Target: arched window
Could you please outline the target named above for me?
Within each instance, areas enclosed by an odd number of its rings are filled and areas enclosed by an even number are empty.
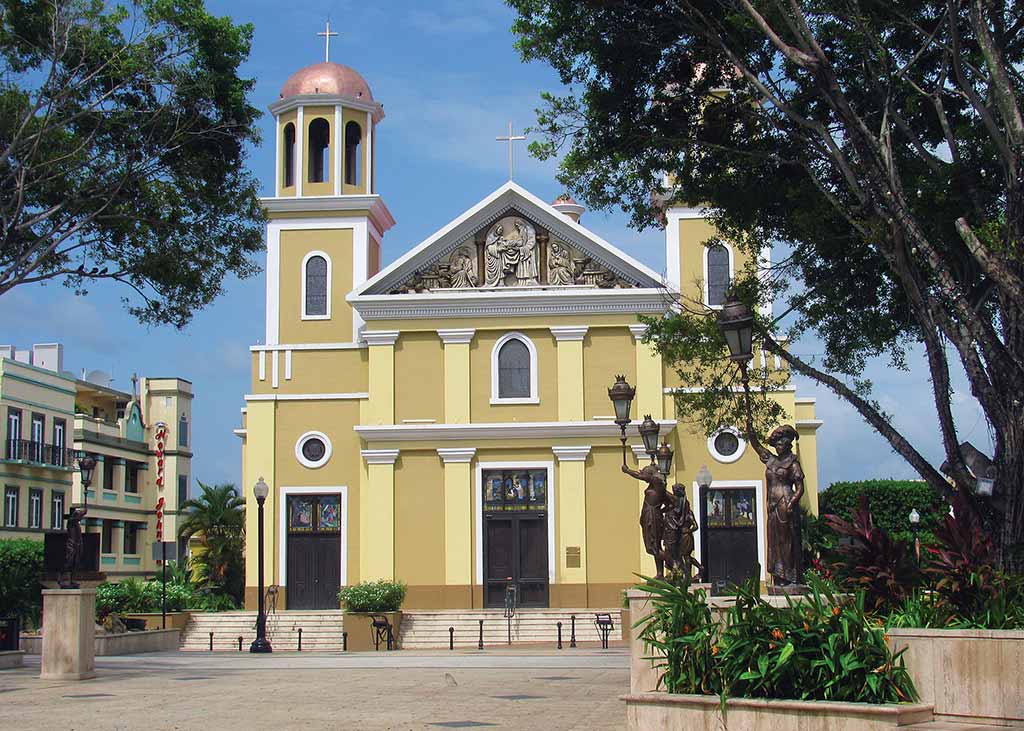
[[[706,304],[711,307],[721,307],[724,303],[731,279],[732,268],[731,253],[724,244],[715,244],[706,249],[705,281],[706,285]]]
[[[302,318],[307,319],[324,319],[329,317],[329,300],[330,264],[326,254],[319,252],[309,252],[303,262],[303,309]]]
[[[330,126],[326,119],[316,118],[309,124],[309,182],[314,183],[325,182],[329,181],[330,157]]]
[[[345,127],[345,174],[344,183],[351,185],[358,185],[360,180],[360,164],[361,160],[360,147],[362,133],[360,125],[353,121],[349,121]]]
[[[290,187],[294,185],[295,171],[295,125],[289,122],[284,128],[283,139],[283,187]]]
[[[535,347],[530,339],[519,333],[509,333],[498,340],[492,352],[492,404],[511,403],[537,403],[537,356]]]

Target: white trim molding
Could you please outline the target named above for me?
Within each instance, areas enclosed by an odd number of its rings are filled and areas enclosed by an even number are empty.
[[[552,451],[559,462],[585,462],[592,448],[589,444],[584,446],[576,446],[552,447]]]
[[[300,436],[296,442],[295,447],[295,455],[298,462],[304,466],[311,469],[316,469],[326,464],[330,459],[332,455],[333,449],[331,441],[324,432],[314,431],[308,431]],[[325,450],[323,457],[315,461],[307,459],[302,452],[302,448],[306,442],[311,439],[318,439],[324,444]]]
[[[268,213],[289,212],[315,213],[326,212],[346,213],[352,211],[368,211],[370,224],[378,234],[378,239],[397,223],[379,194],[368,195],[306,196],[299,198],[293,196],[271,197],[260,198],[260,203]]]
[[[754,508],[757,545],[758,562],[760,566],[760,580],[765,581],[767,577],[767,562],[766,553],[767,541],[765,520],[766,509],[764,485],[762,480],[713,480],[708,490],[749,489],[753,488],[755,492],[755,504]],[[701,522],[701,517],[704,507],[698,503],[701,499],[699,484],[693,481],[693,492],[695,505],[694,514],[697,530],[694,535],[695,557],[702,565],[707,565],[702,555]]]
[[[360,349],[366,347],[366,343],[349,342],[344,343],[314,343],[292,344],[260,345],[253,345],[248,347],[251,352],[269,352],[283,350],[341,350]]]
[[[795,404],[800,405],[811,405],[816,404],[816,397],[808,396],[796,396],[795,399]]]
[[[461,329],[444,329],[435,331],[444,344],[467,344],[471,343],[474,337],[476,330],[472,328],[465,328]]]
[[[539,404],[538,387],[538,361],[536,347],[530,338],[521,332],[514,331],[505,334],[497,340],[491,351],[491,405],[518,404]],[[504,345],[513,340],[517,340],[527,347],[530,362],[529,385],[529,396],[523,397],[500,397],[499,360],[500,352]]]
[[[547,495],[546,520],[548,547],[548,581],[553,584],[556,580],[556,563],[555,536],[557,496],[554,461],[507,461],[505,462],[478,462],[475,471],[475,480],[476,486],[474,500],[475,508],[474,527],[475,567],[475,584],[483,585],[483,492],[482,474],[484,470],[491,469],[507,470],[512,469],[545,469],[547,473]]]
[[[361,450],[361,455],[368,465],[378,464],[393,465],[399,456],[400,449],[368,449],[366,450]]]
[[[347,586],[347,558],[348,524],[348,486],[281,486],[278,491],[278,496],[282,503],[279,510],[279,541],[278,584],[283,587],[287,587],[287,545],[288,541],[287,520],[288,516],[287,497],[297,495],[335,494],[339,495],[340,508],[340,586]]]
[[[728,464],[734,463],[741,459],[747,447],[747,443],[738,429],[732,426],[723,426],[713,432],[707,439],[707,449],[712,458],[719,463]],[[715,446],[715,442],[718,436],[726,432],[733,434],[738,439],[738,446],[736,452],[731,455],[725,455],[719,452]]]
[[[709,303],[708,272],[708,257],[711,247],[705,245],[702,252],[703,262],[703,304],[711,310],[721,310],[724,305],[712,305]],[[720,246],[726,249],[728,255],[729,269],[729,282],[726,287],[727,291],[729,287],[735,279],[735,254],[731,244],[723,240],[719,240],[713,245]]]
[[[635,342],[641,341],[648,329],[647,324],[630,324],[628,327],[633,337]]]
[[[819,428],[825,423],[819,419],[805,419],[795,421],[796,428],[800,429],[816,431]]]
[[[332,259],[326,252],[318,250],[308,252],[303,258],[300,269],[301,284],[300,315],[302,320],[330,320],[332,307],[331,297],[332,291]],[[306,289],[307,285],[307,266],[310,259],[317,256],[322,257],[326,263],[326,301],[325,314],[308,314],[307,309]]]
[[[709,217],[709,211],[705,208],[675,207],[667,210],[666,215],[666,278],[668,285],[679,292],[680,286],[682,258],[679,226],[680,220],[699,219],[705,219]]]
[[[369,398],[368,392],[355,392],[351,393],[320,393],[312,394],[308,393],[290,394],[246,394],[243,399],[248,402],[253,401],[306,401],[329,400],[360,400]]]
[[[362,331],[361,336],[369,346],[377,346],[384,345],[389,346],[394,345],[400,335],[400,331],[395,330],[391,331]]]
[[[457,440],[469,442],[491,439],[505,440],[513,439],[555,438],[560,437],[586,439],[606,437],[613,438],[618,442],[620,435],[619,427],[612,421],[583,421],[579,422],[509,422],[458,424],[445,423],[433,424],[358,425],[352,427],[360,437],[368,442],[381,441]],[[669,435],[678,425],[675,419],[664,420],[656,420],[661,428],[660,435]],[[634,420],[627,428],[627,434],[635,438],[639,437],[638,427],[640,422]]]
[[[579,326],[550,326],[549,329],[556,341],[583,341],[590,327],[583,324]]]
[[[470,463],[475,455],[476,447],[470,447],[468,448],[439,448],[435,451],[445,464],[452,463]]]
[[[646,447],[642,444],[631,444],[629,447],[638,461],[649,460],[651,459],[650,454],[646,451]]]

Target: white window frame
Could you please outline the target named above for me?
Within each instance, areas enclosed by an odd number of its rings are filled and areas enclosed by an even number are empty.
[[[516,331],[507,333],[497,340],[491,352],[491,395],[490,404],[494,405],[517,404],[539,404],[538,387],[538,367],[537,350],[532,340],[524,334]],[[526,397],[510,397],[503,398],[499,396],[500,391],[499,354],[502,347],[511,340],[519,340],[527,347],[530,359],[530,395]]]
[[[719,463],[728,464],[734,463],[740,460],[745,452],[747,443],[742,434],[736,427],[730,426],[725,426],[718,429],[709,436],[707,442],[707,448],[710,455]],[[728,432],[734,434],[738,440],[738,447],[736,452],[731,455],[724,455],[718,452],[715,446],[715,440],[722,432]]]
[[[703,246],[703,303],[709,308],[713,310],[718,310],[722,309],[723,305],[710,305],[709,300],[708,256],[711,246]],[[732,245],[725,241],[718,241],[716,245],[721,245],[727,250],[729,263],[729,285],[731,285],[735,278],[735,255]]]
[[[762,480],[713,480],[708,490],[749,489],[753,488],[755,492],[755,521],[757,540],[757,554],[760,567],[760,581],[767,581],[767,562],[766,509],[764,484]],[[695,544],[694,555],[698,562],[705,566],[702,553],[701,520],[703,506],[699,504],[701,497],[701,490],[695,480],[692,484],[694,500],[694,516],[697,527],[694,537]]]
[[[307,253],[302,260],[301,269],[301,320],[330,320],[332,308],[331,306],[332,278],[332,261],[330,256],[324,251],[315,250]],[[306,308],[306,286],[307,276],[306,269],[309,260],[315,256],[319,256],[324,258],[327,264],[326,285],[326,314],[322,315],[316,315],[308,314]]]
[[[289,496],[302,495],[331,495],[335,494],[339,495],[341,528],[340,545],[340,565],[339,586],[347,586],[347,557],[348,525],[348,485],[338,486],[280,486],[277,497],[280,501],[279,518],[279,557],[278,586],[287,587],[287,555],[288,533],[287,525],[288,513],[287,500]]]
[[[331,441],[324,433],[317,431],[308,431],[300,436],[295,445],[295,455],[297,460],[304,466],[311,469],[317,469],[325,465],[331,458],[333,449]],[[302,448],[305,442],[312,438],[318,438],[325,444],[325,451],[324,455],[320,460],[312,461],[306,458],[302,452]]]
[[[4,486],[4,526],[10,528],[17,527],[18,523],[18,518],[20,490],[17,486]]]
[[[63,524],[65,491],[51,491],[51,528],[56,530],[63,529]],[[59,509],[55,509],[57,506],[59,500]]]
[[[29,488],[28,519],[28,527],[34,529],[42,529],[42,517],[43,513],[42,506],[44,491],[36,488]]]

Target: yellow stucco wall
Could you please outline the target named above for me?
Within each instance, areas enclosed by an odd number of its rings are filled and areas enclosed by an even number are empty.
[[[337,151],[335,128],[335,110],[333,106],[305,106],[303,110],[304,117],[303,122],[304,129],[303,138],[303,183],[302,192],[303,196],[324,195],[334,195],[335,168]],[[325,181],[318,183],[310,182],[311,160],[310,155],[310,125],[317,119],[323,119],[328,123],[330,131],[330,146],[328,158],[329,163],[325,172]]]
[[[554,338],[548,329],[528,328],[516,330],[531,339],[537,351],[539,404],[491,404],[492,383],[491,368],[492,352],[497,341],[505,334],[515,329],[504,330],[478,331],[471,348],[471,414],[473,422],[489,423],[500,422],[532,422],[557,420],[557,359]]]
[[[397,423],[410,419],[417,420],[432,419],[438,422],[444,422],[444,358],[443,343],[436,333],[424,332],[403,334],[395,344],[395,419]]]
[[[353,231],[349,229],[308,229],[304,230],[285,230],[280,232],[280,343],[343,343],[352,341],[352,310],[344,298],[352,288],[353,276]],[[322,251],[331,257],[330,320],[302,320],[302,260],[310,251]]]
[[[358,110],[348,109],[343,109],[341,136],[343,147],[345,130],[349,122],[354,122],[359,125],[362,137],[359,147],[359,173],[356,184],[351,185],[344,182],[348,177],[343,177],[342,193],[346,195],[353,194],[364,194],[368,192],[366,187],[367,179],[366,175],[368,162],[367,153],[367,113]]]
[[[252,393],[308,394],[329,393],[362,393],[368,390],[368,353],[366,348],[330,350],[291,350],[292,362],[291,379],[286,378],[286,349],[277,350],[279,377],[278,389],[274,389],[272,383],[272,360],[275,356],[273,351],[265,351],[265,379],[259,380],[259,352],[251,352],[251,376],[253,387]]]
[[[444,519],[444,478],[442,462],[434,450],[402,451],[395,475],[395,577],[414,585],[437,586],[445,585]]]
[[[633,337],[626,326],[620,327],[590,327],[584,345],[584,415],[586,419],[592,419],[597,416],[609,417],[613,416],[613,408],[608,396],[608,389],[614,384],[616,375],[624,374],[629,383],[636,384],[636,359],[623,356],[632,352],[634,347]]]
[[[294,183],[290,186],[285,187],[285,167],[286,159],[284,139],[285,129],[288,124],[297,125],[297,110],[292,110],[279,115],[277,128],[279,132],[276,142],[278,166],[276,173],[277,195],[284,197],[294,197],[296,193],[296,187]],[[296,145],[295,155],[297,160],[299,151]],[[298,170],[294,175],[298,176]],[[298,131],[296,127],[296,135]]]

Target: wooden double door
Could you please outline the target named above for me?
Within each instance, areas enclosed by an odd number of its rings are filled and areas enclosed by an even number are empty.
[[[701,552],[703,567],[703,580],[717,586],[739,584],[754,575],[757,570],[758,557],[757,512],[760,508],[756,503],[756,491],[752,488],[717,488],[713,486],[700,490],[701,530]]]
[[[337,597],[341,578],[341,536],[339,496],[335,494],[288,496],[287,570],[287,608],[308,610],[337,609],[339,605]]]
[[[514,512],[484,513],[484,598],[486,607],[503,607],[506,588],[510,582],[516,587],[518,605],[525,607],[547,607],[549,602],[547,520],[545,511],[530,511]]]

